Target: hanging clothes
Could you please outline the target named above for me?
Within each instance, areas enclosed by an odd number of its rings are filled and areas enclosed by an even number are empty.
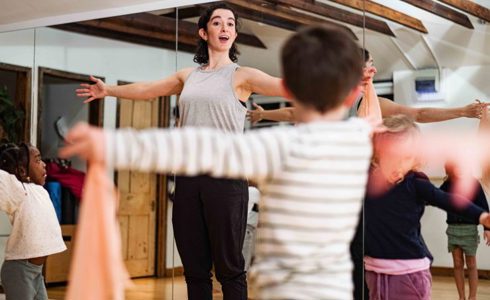
[[[47,179],[49,181],[58,181],[64,187],[68,188],[77,199],[81,199],[82,194],[82,190],[85,179],[85,173],[75,169],[67,165],[61,166],[57,162],[53,161],[49,161],[46,163]]]

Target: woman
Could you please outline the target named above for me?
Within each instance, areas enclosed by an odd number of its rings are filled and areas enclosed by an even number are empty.
[[[218,128],[226,132],[243,132],[246,113],[246,109],[242,103],[247,101],[252,92],[269,96],[284,96],[280,79],[253,68],[241,67],[236,64],[238,51],[234,43],[238,34],[236,26],[238,20],[236,15],[226,4],[218,4],[208,8],[199,19],[198,24],[200,38],[194,60],[200,67],[182,69],[169,77],[158,81],[137,83],[121,86],[107,86],[99,79],[91,77],[94,85],[81,84],[82,88],[77,90],[77,96],[88,97],[85,102],[109,96],[141,100],[167,95],[180,94],[180,125],[185,126]],[[248,187],[247,182],[242,180],[217,179],[207,176],[177,177],[175,199],[173,207],[173,224],[177,247],[183,263],[189,299],[202,300],[212,299],[211,269],[214,264],[217,279],[221,283],[224,299],[247,299],[247,288],[242,251],[247,219]]]

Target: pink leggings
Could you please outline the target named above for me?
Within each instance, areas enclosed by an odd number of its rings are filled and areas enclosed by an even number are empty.
[[[390,300],[394,299],[399,300],[431,300],[431,294],[432,279],[430,270],[424,270],[418,272],[401,275],[392,275],[376,273],[371,271],[366,271],[366,275],[365,279],[369,290],[369,300]]]

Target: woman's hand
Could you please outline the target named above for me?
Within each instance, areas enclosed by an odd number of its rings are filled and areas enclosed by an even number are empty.
[[[490,103],[483,103],[478,100],[474,100],[476,101],[472,103],[463,107],[463,115],[468,118],[481,118],[486,109],[490,106]]]
[[[76,93],[78,97],[90,97],[85,100],[84,99],[84,103],[87,103],[92,101],[96,99],[103,98],[108,95],[107,87],[105,83],[100,79],[90,76],[90,80],[94,82],[94,84],[87,84],[83,83],[79,85],[84,88],[82,88],[76,89]]]
[[[252,103],[255,109],[253,110],[248,110],[247,113],[247,119],[254,125],[258,122],[262,120],[262,113],[264,110],[261,106],[255,103]]]

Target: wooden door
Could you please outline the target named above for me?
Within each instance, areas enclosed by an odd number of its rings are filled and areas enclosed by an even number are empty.
[[[122,241],[123,257],[131,277],[149,276],[155,274],[155,254],[157,183],[157,176],[154,174],[124,171],[117,172],[116,181],[120,194],[120,201],[118,213],[122,237]],[[151,101],[135,101],[124,99],[119,99],[118,104],[118,127],[132,127],[138,129],[150,127],[157,127],[158,123],[158,116],[159,100]]]
[[[30,141],[31,119],[31,76],[32,72],[30,68],[10,64],[0,63],[0,90],[4,87],[10,87],[10,91],[6,91],[15,104],[16,108],[23,112],[24,114],[22,121],[18,123],[15,129],[18,140],[11,140],[11,142]],[[0,138],[6,138],[7,136],[4,132],[0,133]]]

